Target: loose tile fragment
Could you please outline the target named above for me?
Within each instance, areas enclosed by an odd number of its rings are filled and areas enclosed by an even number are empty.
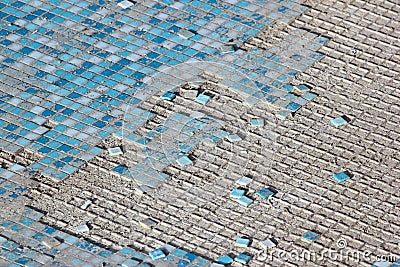
[[[345,116],[341,116],[331,119],[332,126],[333,124],[335,127],[339,127],[343,125],[348,123],[349,119]]]
[[[91,203],[92,205],[92,201],[90,200],[86,200],[81,206],[80,208],[82,209],[86,209]]]
[[[181,167],[189,165],[193,163],[191,159],[189,157],[185,156],[184,156],[176,160],[176,161]]]
[[[290,112],[286,110],[283,110],[279,111],[276,115],[276,117],[282,120],[283,120],[289,117],[290,113]]]
[[[191,31],[185,29],[181,29],[178,33],[178,35],[182,37],[183,38],[188,39],[196,35]]]
[[[88,228],[87,224],[84,224],[80,225],[76,227],[76,231],[79,233],[85,233],[90,231],[89,226]]]
[[[295,112],[300,109],[301,105],[298,104],[294,102],[290,102],[286,107],[286,109],[292,112]]]
[[[248,246],[250,242],[250,240],[246,238],[237,238],[235,244],[236,247],[248,247]]]
[[[236,188],[231,191],[230,196],[231,198],[235,198],[237,199],[241,197],[245,194],[245,190],[240,189],[236,189]]]
[[[272,196],[273,194],[274,196],[274,192],[267,188],[266,188],[259,190],[257,193],[257,195],[264,199],[266,199]]]
[[[162,95],[161,96],[162,99],[164,100],[171,101],[176,98],[176,94],[166,91],[168,92],[166,92]]]
[[[145,227],[143,228],[148,228],[148,229],[153,227],[157,225],[157,221],[153,220],[150,218],[146,218],[146,219],[140,222],[140,226]]]
[[[321,234],[311,231],[308,232],[303,235],[303,238],[309,241],[313,241],[317,239],[320,235]]]
[[[231,134],[226,137],[230,142],[238,142],[242,140],[242,138],[237,134]]]
[[[53,248],[61,244],[61,242],[55,238],[51,237],[46,237],[42,240],[42,244],[49,248]]]
[[[183,97],[189,99],[196,99],[197,95],[198,95],[198,91],[196,90],[182,90],[181,94],[182,96]]]
[[[203,94],[201,94],[197,96],[195,100],[195,102],[197,102],[203,105],[205,105],[210,101],[211,97],[207,95]]]
[[[253,179],[246,176],[242,176],[241,178],[236,181],[236,183],[242,186],[246,186],[250,184],[253,180]]]
[[[260,241],[260,243],[261,247],[265,249],[270,248],[272,248],[276,246],[276,244],[274,240],[270,239],[265,239],[267,240]]]
[[[236,201],[240,204],[246,207],[248,207],[252,202],[253,204],[253,200],[247,197],[247,196],[243,196],[239,198]]]
[[[113,156],[122,155],[123,153],[120,147],[111,147],[113,148],[108,148],[108,151],[111,156]]]
[[[228,255],[222,255],[224,256],[220,256],[217,260],[217,262],[224,265],[229,264],[233,262],[233,259]]]
[[[336,181],[341,182],[345,181],[351,178],[351,174],[349,172],[345,171],[342,172],[338,173],[337,173],[333,175],[333,177]]]
[[[226,265],[218,263],[217,263],[213,263],[209,266],[212,267],[223,267]]]
[[[238,263],[246,264],[250,261],[252,257],[249,255],[242,253],[240,254],[235,257],[235,261],[240,262]]]
[[[118,6],[119,6],[124,9],[128,8],[134,5],[134,3],[130,1],[126,0],[123,1],[119,3],[118,2]]]
[[[152,260],[156,260],[162,258],[164,258],[166,256],[164,252],[160,249],[156,249],[154,250],[150,252],[149,251],[149,256],[150,256]]]
[[[295,92],[301,95],[310,91],[310,89],[307,85],[301,84],[297,85],[296,84],[293,88],[294,92]]]
[[[265,123],[263,118],[253,118],[251,121],[251,126],[254,128],[259,128],[264,127],[264,125]]]

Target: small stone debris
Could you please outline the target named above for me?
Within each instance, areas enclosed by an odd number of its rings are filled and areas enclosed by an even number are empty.
[[[83,224],[81,225],[80,225],[76,227],[76,231],[79,233],[85,233],[90,231],[90,230],[87,224]]]
[[[147,228],[149,229],[157,225],[158,222],[150,218],[148,218],[140,222],[140,226],[145,227],[143,228]]]
[[[111,147],[113,148],[108,148],[109,155],[114,156],[122,155],[123,153],[123,152],[120,147]]]
[[[80,208],[82,209],[86,209],[91,203],[92,205],[92,201],[90,200],[86,200],[81,206]]]

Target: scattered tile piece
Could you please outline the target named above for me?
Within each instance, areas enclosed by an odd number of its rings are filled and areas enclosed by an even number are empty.
[[[250,242],[250,240],[245,238],[237,238],[235,244],[236,247],[248,247],[248,246]]]
[[[222,54],[231,53],[235,52],[236,50],[234,45],[223,45],[221,48],[221,52]]]
[[[86,200],[81,206],[80,208],[82,209],[86,209],[91,203],[92,205],[92,201],[90,200]]]
[[[236,183],[242,186],[246,186],[252,182],[254,180],[246,176],[242,176],[241,178],[236,181]]]
[[[286,110],[283,110],[279,111],[276,115],[276,117],[282,120],[286,119],[290,114],[290,112]]]
[[[79,233],[83,233],[88,232],[90,231],[89,227],[85,224],[81,225],[80,225],[76,227],[76,231]]]
[[[53,248],[61,244],[61,242],[55,238],[46,236],[42,241],[42,244],[51,249],[52,248]]]
[[[168,91],[166,92],[162,95],[161,94],[161,98],[164,100],[171,101],[174,99],[175,99],[176,95],[173,93]]]
[[[270,239],[265,239],[267,240],[260,241],[260,243],[261,247],[265,249],[267,248],[271,248],[276,246],[276,245],[275,241],[274,241]]]
[[[317,233],[312,231],[311,231],[307,232],[307,233],[303,235],[303,238],[309,241],[313,241],[317,239],[318,238],[320,234]]]
[[[295,112],[299,109],[300,109],[301,105],[298,104],[294,102],[290,102],[286,107],[286,109],[290,111]]]
[[[179,165],[183,167],[184,166],[186,166],[192,164],[192,160],[190,160],[190,158],[186,156],[184,156],[176,160],[176,161]]]
[[[224,267],[224,264],[214,263],[213,263],[209,266],[212,267]]]
[[[135,4],[130,1],[126,0],[125,0],[123,1],[119,3],[118,2],[118,6],[119,6],[124,9],[128,8],[134,5]]]
[[[148,218],[140,222],[140,225],[145,228],[151,228],[157,225],[157,222],[156,221],[151,219],[152,218]]]
[[[260,127],[264,127],[264,125],[265,123],[263,118],[253,118],[251,121],[251,126],[254,128]]]
[[[121,267],[128,267],[137,266],[141,263],[140,262],[132,259],[128,259],[124,261],[121,265]]]
[[[348,123],[348,121],[347,117],[343,116],[339,116],[339,117],[331,119],[331,123],[336,127],[339,127],[343,125]]]
[[[250,205],[252,202],[253,204],[253,200],[245,196],[243,196],[239,198],[238,197],[237,202],[240,204],[246,207]]]
[[[241,197],[245,194],[245,190],[237,189],[236,188],[231,191],[230,196],[231,198],[235,198],[237,199]]]
[[[150,252],[149,251],[149,256],[150,256],[152,260],[156,260],[162,258],[166,256],[164,252],[160,249],[155,249],[157,250],[154,250]]]
[[[238,263],[246,264],[251,260],[251,256],[247,255],[243,253],[240,254],[235,257],[235,261],[240,262]]]
[[[257,104],[260,100],[258,98],[251,96],[247,98],[244,101],[244,102],[247,106],[252,107]]]
[[[265,188],[260,190],[257,192],[257,196],[258,194],[261,198],[266,199],[272,196],[273,194],[274,196],[274,192],[267,188]]]
[[[317,97],[317,94],[308,92],[306,93],[303,95],[302,94],[302,98],[306,99],[306,100],[310,101]]]
[[[237,134],[231,134],[227,136],[227,139],[231,142],[237,142],[242,140],[242,138]]]
[[[344,172],[337,173],[333,175],[333,178],[339,182],[342,182],[349,179],[350,177],[351,179],[351,175],[346,171],[342,171]]]
[[[217,260],[217,262],[224,265],[229,264],[233,262],[233,260],[230,256],[226,255],[222,255],[224,256],[220,256]]]
[[[293,88],[293,90],[299,93],[299,94],[303,94],[310,91],[310,88],[307,86],[303,84],[298,84],[300,85],[295,85]]]
[[[195,100],[195,102],[197,102],[203,105],[205,105],[210,101],[211,97],[207,95],[203,94],[201,94],[197,96]]]
[[[182,96],[183,97],[189,99],[195,99],[197,97],[198,93],[198,91],[196,90],[182,90],[181,94]]]
[[[195,111],[189,115],[191,116],[189,117],[194,118],[202,118],[206,116],[204,113],[197,111]]]
[[[123,153],[120,147],[111,147],[113,148],[108,148],[108,151],[111,156],[113,156],[122,155]]]
[[[195,35],[194,33],[190,31],[185,29],[181,29],[177,34],[181,37],[187,39],[188,39],[194,36]]]

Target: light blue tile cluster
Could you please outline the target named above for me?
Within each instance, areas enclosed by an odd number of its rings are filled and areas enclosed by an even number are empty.
[[[74,0],[62,2],[54,1],[5,1],[0,1],[0,16],[3,20],[0,33],[1,69],[29,69],[29,78],[21,78],[22,89],[0,95],[0,135],[5,151],[16,152],[23,148],[40,153],[43,157],[29,167],[33,171],[39,171],[56,179],[66,178],[84,163],[102,152],[95,144],[114,133],[121,133],[122,124],[131,129],[140,126],[142,120],[135,118],[121,118],[129,106],[139,105],[144,99],[133,97],[134,93],[147,90],[145,78],[157,73],[161,67],[170,67],[193,59],[217,61],[233,67],[258,83],[259,91],[249,90],[246,79],[241,79],[234,90],[249,95],[248,103],[256,103],[261,100],[273,103],[281,98],[280,106],[296,111],[304,102],[305,97],[291,95],[290,78],[304,70],[323,55],[315,52],[327,39],[299,30],[294,31],[283,41],[269,51],[258,49],[248,52],[236,49],[242,43],[258,33],[261,29],[277,20],[288,23],[307,9],[302,4],[291,1],[264,2],[230,1],[218,3],[206,1],[160,2],[155,1],[137,2],[133,8],[122,9],[114,3],[110,7],[104,0],[94,3]],[[235,43],[232,53],[220,52],[232,39]],[[196,101],[205,104],[209,101],[208,96],[200,95]],[[6,71],[1,74],[4,81],[10,79]],[[141,139],[139,143],[146,145],[148,139]],[[286,46],[285,52],[274,48]],[[167,99],[172,100],[173,96],[168,93]]]

